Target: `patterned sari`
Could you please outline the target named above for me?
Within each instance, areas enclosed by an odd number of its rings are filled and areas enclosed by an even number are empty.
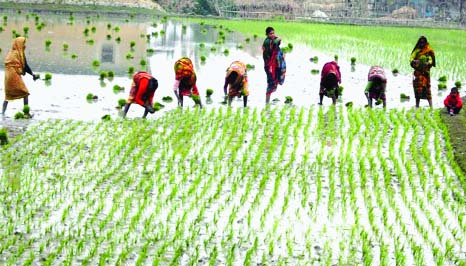
[[[249,95],[248,84],[247,72],[246,65],[243,63],[239,61],[233,61],[229,67],[226,72],[225,83],[225,89],[228,84],[229,86],[228,94],[230,97],[243,96],[247,96]],[[233,72],[234,72],[238,75],[233,83],[228,83],[228,79]]]
[[[268,37],[264,41],[262,47],[263,51],[264,69],[266,73],[267,77],[267,88],[266,95],[270,95],[272,93],[276,91],[278,84],[282,85],[284,83],[286,71],[286,64],[283,53],[279,47],[280,43],[278,38],[272,39]]]
[[[180,81],[179,86],[179,94],[182,96],[199,95],[199,93],[196,84],[196,74],[195,74],[192,62],[189,58],[183,57],[176,61],[174,65],[175,77],[177,81]]]
[[[414,69],[414,73],[413,86],[416,99],[432,99],[431,91],[430,72],[431,67],[435,65],[435,55],[433,50],[428,43],[422,48],[418,48],[414,49],[411,55],[410,61],[411,65]],[[413,60],[418,60],[417,62]]]
[[[23,37],[19,37],[13,40],[12,48],[7,55],[4,62],[5,64],[5,78],[4,82],[5,90],[5,101],[13,100],[23,98],[29,95],[29,92],[21,76],[25,74],[26,63],[25,54],[24,52],[25,48],[26,39]]]
[[[149,106],[153,106],[153,99],[155,92],[155,88],[149,89],[151,79],[155,79],[148,73],[143,71],[140,71],[133,75],[133,80],[127,103],[136,103],[143,106],[148,99]],[[156,80],[153,82],[157,82]]]

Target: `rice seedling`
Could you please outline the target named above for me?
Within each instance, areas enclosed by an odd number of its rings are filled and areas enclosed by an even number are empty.
[[[120,38],[119,36],[115,38],[115,41],[118,43],[122,42],[121,41],[121,36]]]
[[[225,48],[223,52],[225,54],[223,55],[228,55],[229,53],[229,49],[227,48]]]
[[[98,98],[98,96],[91,93],[88,93],[86,96],[86,100],[91,101],[97,100]]]
[[[134,75],[135,70],[136,69],[132,66],[129,66],[128,69],[128,74],[132,75],[133,73]]]
[[[134,59],[134,57],[132,53],[130,52],[128,52],[125,57],[126,57],[127,61],[128,60]]]
[[[286,96],[285,98],[285,102],[283,103],[288,104],[292,104],[293,100],[294,99],[290,96]]]
[[[320,70],[318,69],[311,69],[311,74],[316,75],[320,73]]]
[[[9,143],[8,134],[7,130],[5,128],[1,128],[0,131],[0,145],[5,145]]]
[[[94,26],[91,27],[91,32],[94,33],[96,33],[96,27]]]
[[[78,55],[77,57],[77,54],[73,53],[71,56],[72,59],[77,59]]]
[[[447,86],[445,83],[441,82],[439,83],[438,84],[438,89],[440,90],[444,90],[448,87]]]
[[[103,80],[109,76],[107,71],[101,71],[99,75],[99,79],[102,80]]]
[[[163,98],[162,96],[162,101],[165,102],[172,102],[173,100],[173,98],[169,96],[164,96]]]
[[[51,81],[52,77],[52,74],[47,72],[46,74],[45,72],[45,75],[44,80],[47,81]]]
[[[139,64],[140,64],[141,67],[146,67],[147,65],[147,61],[145,59],[141,59]]]
[[[206,56],[202,55],[200,57],[201,62],[205,62],[206,60]]]
[[[438,78],[439,83],[440,82],[447,82],[447,76],[445,75],[441,76]]]
[[[404,101],[405,100],[409,100],[410,98],[411,97],[403,93],[401,93],[400,96],[400,100]]]
[[[46,48],[50,48],[50,47],[52,43],[53,42],[49,39],[46,39],[45,42],[45,46]]]
[[[20,112],[16,112],[18,113],[15,113],[14,118],[15,119],[25,119],[24,113]]]
[[[87,42],[86,43],[89,45],[94,45],[95,41],[94,39],[89,39],[85,41]]]
[[[251,70],[255,69],[255,65],[250,64],[246,64],[246,66],[247,70]]]
[[[455,81],[454,85],[455,83],[455,87],[460,88],[462,87],[462,82],[460,80],[456,80],[458,81]]]
[[[95,59],[95,60],[92,61],[92,66],[95,68],[100,67],[100,60]]]
[[[29,32],[29,27],[28,26],[24,26],[23,28],[23,32],[24,36],[27,36]]]
[[[398,68],[394,68],[392,71],[392,74],[395,76],[399,74],[399,72]]]
[[[211,97],[211,96],[213,93],[214,92],[213,89],[209,88],[207,89],[206,90],[206,97]]]

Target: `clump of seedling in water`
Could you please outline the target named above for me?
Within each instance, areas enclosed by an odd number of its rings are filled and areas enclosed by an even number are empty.
[[[126,100],[124,99],[119,99],[118,102],[117,108],[120,109],[124,107],[126,103]]]
[[[318,63],[318,56],[313,56],[315,57],[311,57],[309,60],[311,61],[309,62]]]
[[[460,88],[462,87],[462,82],[458,80],[458,81],[455,82],[455,87]]]
[[[89,45],[93,45],[95,43],[94,39],[89,39],[85,42]]]
[[[45,80],[46,81],[50,81],[52,78],[52,74],[50,73],[45,73],[44,81]]]
[[[442,76],[437,80],[440,82],[447,82],[447,76],[444,75]]]
[[[111,116],[108,114],[107,114],[101,117],[102,122],[103,121],[110,121],[111,120]]]
[[[25,119],[24,113],[22,112],[18,112],[14,115],[14,119],[18,120],[19,119]]]
[[[126,57],[127,60],[130,60],[134,58],[133,54],[130,52],[128,52],[125,57]]]
[[[164,105],[158,102],[155,102],[153,107],[155,111],[158,111],[165,107]]]
[[[399,74],[399,70],[396,68],[395,67],[392,71],[392,73],[395,77],[396,76]]]
[[[65,42],[64,42],[62,46],[63,46],[63,51],[67,51],[69,47],[69,44]]]
[[[206,60],[206,56],[202,55],[201,56],[200,58],[201,62],[205,62]]]
[[[173,102],[173,98],[169,96],[164,96],[163,98],[162,96],[162,101],[168,103],[169,103]]]
[[[118,43],[122,42],[121,41],[121,37],[117,37],[116,39],[115,37],[115,41]]]
[[[255,65],[250,64],[246,64],[247,71],[248,70],[250,70],[255,69]]]
[[[402,101],[406,101],[410,99],[410,96],[407,95],[403,93],[401,93],[400,96],[400,100]]]
[[[5,128],[1,128],[3,129],[0,129],[0,145],[5,145],[9,143],[7,130]]]
[[[49,39],[45,40],[45,46],[48,50],[49,49],[52,43],[53,42]]]
[[[77,54],[73,53],[71,56],[72,59],[76,59],[78,57]]]
[[[312,69],[311,72],[311,74],[315,75],[319,74],[320,70],[318,69]]]
[[[28,26],[24,26],[23,29],[24,35],[27,36],[29,31],[29,27]]]
[[[108,72],[104,71],[101,71],[99,75],[99,79],[102,80],[103,80],[108,77]]]
[[[29,105],[24,105],[23,108],[23,113],[26,119],[27,118],[31,118],[32,116],[30,112],[30,108]]]
[[[342,96],[342,95],[344,88],[344,87],[340,85],[339,87],[338,85],[337,92],[338,90],[338,95],[341,96]]]
[[[119,93],[124,91],[124,87],[120,86],[116,84],[113,86],[113,92],[115,93]]]
[[[334,55],[334,59],[337,63],[338,61],[339,56],[336,54]]]
[[[350,62],[351,60],[351,65],[353,65],[353,67],[356,63],[356,57],[351,57]]]
[[[91,93],[88,93],[86,97],[86,99],[89,103],[90,102],[94,101],[98,99],[98,96]]]
[[[133,50],[134,50],[134,48],[136,44],[137,43],[133,40],[131,41],[130,42],[130,49]]]
[[[211,96],[213,93],[214,92],[213,89],[209,88],[207,89],[206,90],[206,97],[211,97]]]
[[[94,61],[93,59],[92,66],[95,67],[99,67],[100,65],[100,61],[96,59]]]
[[[133,66],[129,66],[131,67],[128,67],[128,74],[133,74],[135,72],[135,68]]]
[[[290,96],[286,96],[285,98],[285,102],[283,103],[288,104],[292,104],[293,100],[294,99]]]
[[[438,89],[441,90],[445,90],[447,87],[446,83],[441,82],[439,83],[438,84]]]
[[[140,66],[145,67],[146,67],[147,63],[148,62],[144,59],[141,59],[140,62]]]
[[[226,55],[230,54],[229,53],[229,49],[225,48],[227,49],[224,49],[223,53]]]

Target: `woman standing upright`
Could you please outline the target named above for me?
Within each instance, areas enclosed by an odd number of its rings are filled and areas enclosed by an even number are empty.
[[[283,53],[280,48],[281,38],[277,37],[275,34],[274,28],[270,27],[266,27],[266,37],[262,45],[264,65],[264,69],[266,73],[267,77],[266,105],[270,102],[270,97],[272,93],[276,91],[278,84],[282,85],[284,81],[285,77],[286,69],[286,64],[284,58]]]
[[[26,37],[18,37],[13,40],[12,47],[5,59],[5,78],[4,82],[5,90],[5,98],[2,109],[2,114],[4,114],[7,108],[8,102],[9,101],[23,98],[23,102],[25,106],[28,105],[28,98],[29,92],[21,76],[28,73],[32,76],[34,81],[40,77],[34,74],[27,63],[25,55],[26,41]]]
[[[435,67],[436,65],[434,50],[430,46],[428,42],[426,37],[421,36],[418,40],[411,54],[410,61],[411,66],[414,70],[414,74],[413,85],[416,102],[416,107],[419,107],[420,99],[427,99],[430,107],[432,108],[431,81],[430,83],[430,71],[431,67]]]

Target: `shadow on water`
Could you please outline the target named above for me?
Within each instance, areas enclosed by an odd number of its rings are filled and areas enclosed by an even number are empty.
[[[101,17],[74,17],[72,21],[67,16],[43,15],[22,14],[9,19],[3,26],[3,30],[0,34],[0,44],[2,60],[10,49],[13,31],[23,34],[25,27],[29,27],[26,56],[32,69],[43,77],[48,73],[52,73],[52,79],[48,83],[43,80],[33,82],[29,74],[23,78],[31,93],[29,101],[34,116],[32,120],[62,119],[97,120],[107,114],[114,118],[118,117],[120,110],[116,108],[118,100],[127,98],[131,83],[130,69],[150,71],[160,82],[154,100],[160,102],[164,96],[174,97],[173,88],[174,77],[173,64],[179,57],[188,56],[193,60],[198,78],[198,86],[204,103],[206,89],[211,88],[214,92],[205,108],[222,107],[225,70],[232,61],[239,60],[256,67],[248,72],[250,92],[248,106],[262,108],[265,102],[266,77],[263,68],[261,45],[262,37],[245,42],[246,37],[219,26],[211,26],[171,20],[137,21],[132,19]],[[320,70],[325,62],[333,60],[334,50],[325,55],[302,45],[294,44],[293,50],[286,54],[287,66],[287,76],[284,84],[271,97],[279,99],[273,105],[284,105],[285,96],[292,96],[294,106],[308,106],[317,104],[320,74],[311,74],[311,70]],[[344,91],[340,104],[352,101],[355,107],[367,104],[363,92],[366,82],[369,66],[358,64],[352,69],[350,62],[340,61]],[[410,107],[414,105],[413,100],[406,102],[400,102],[400,92],[412,96],[411,75],[400,75],[394,76],[387,70],[388,75],[387,98],[388,108]],[[3,125],[8,124],[14,125],[13,118],[14,114],[22,109],[22,101],[12,101],[9,105],[6,115],[1,120]],[[440,107],[447,92],[436,93],[437,82],[433,81],[434,105]],[[127,117],[140,117],[144,113],[141,107],[132,105]],[[159,116],[165,111],[177,108],[177,102],[163,103],[166,107],[148,119]],[[100,80],[101,71],[113,72],[114,78]],[[236,108],[242,107],[242,99],[236,99],[232,105]],[[85,97],[90,93],[97,96],[96,100],[88,102]],[[318,62],[309,62],[310,56],[318,56]],[[329,106],[332,101],[328,98],[324,98],[324,106]],[[121,86],[125,90],[118,91],[112,90],[115,85]],[[46,25],[40,30],[36,29],[43,21]],[[46,40],[51,41],[50,47],[46,49]],[[193,106],[192,101],[187,100],[187,107]],[[3,65],[1,65],[0,75],[3,79]],[[100,62],[98,67],[93,66],[94,61]],[[206,57],[205,63],[201,61],[201,57]],[[288,45],[285,39],[281,46]]]

